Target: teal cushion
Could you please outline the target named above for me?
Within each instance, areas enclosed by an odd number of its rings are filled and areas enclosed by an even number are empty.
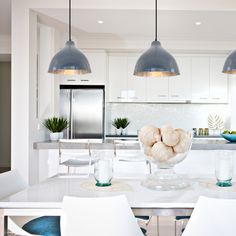
[[[31,234],[35,234],[45,236],[60,236],[60,217],[58,216],[44,216],[32,220],[25,224],[22,228],[27,232]]]
[[[180,220],[189,219],[191,217],[189,216],[176,216],[176,220]]]

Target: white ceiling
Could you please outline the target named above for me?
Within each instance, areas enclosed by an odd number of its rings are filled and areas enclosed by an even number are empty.
[[[163,10],[159,12],[159,35],[160,39],[174,40],[213,41],[236,41],[236,31],[234,30],[236,26],[236,12],[232,11],[223,12],[221,11],[165,11]],[[154,10],[85,10],[73,9],[73,26],[78,29],[84,31],[84,36],[89,37],[111,37],[111,36],[124,39],[131,39],[138,38],[142,39],[149,38],[153,38],[154,30]],[[65,23],[68,23],[68,13],[66,9],[37,9],[42,13],[53,18]],[[203,23],[199,26],[194,25],[197,20]],[[97,20],[103,20],[104,24],[98,24]]]
[[[174,40],[211,41],[236,41],[236,31],[234,30],[236,26],[236,0],[230,0],[225,1],[221,0],[161,0],[159,4],[161,9],[159,20],[159,35],[160,39]],[[125,39],[138,39],[153,38],[153,10],[151,10],[154,4],[154,0],[102,0],[98,1],[92,0],[73,0],[74,5],[86,6],[87,9],[73,9],[73,26],[78,29],[83,31],[83,37],[109,37]],[[0,34],[10,34],[11,22],[11,0],[0,0]],[[64,23],[68,23],[67,14],[67,9],[49,9],[45,8],[36,10],[57,20]],[[67,0],[50,0],[53,7],[54,2],[62,3],[67,5]],[[194,25],[196,21],[201,21],[202,25],[198,26]],[[104,24],[101,25],[97,24],[97,20],[103,20]],[[110,7],[110,9],[105,9],[105,6]]]

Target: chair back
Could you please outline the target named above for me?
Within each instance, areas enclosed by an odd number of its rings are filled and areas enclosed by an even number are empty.
[[[143,235],[136,221],[126,198],[122,194],[122,196],[109,197],[101,198],[86,198],[64,197],[63,202],[63,210],[61,220],[61,236],[73,236],[77,235],[90,236],[100,235],[105,236],[143,236]]]
[[[114,172],[118,177],[125,176],[129,177],[131,176],[136,177],[140,175],[147,174],[151,174],[151,165],[149,161],[147,159],[142,149],[141,149],[139,141],[133,140],[114,140],[115,149],[115,153],[117,162],[115,164],[114,168]]]
[[[27,185],[22,178],[17,170],[13,170],[0,174],[0,199],[2,199],[8,196],[18,192],[26,188],[27,186]]]
[[[235,236],[236,228],[235,220],[236,218],[236,199],[220,199],[204,197],[200,197],[196,205],[189,221],[186,227],[182,236],[224,236],[222,235],[229,236]]]

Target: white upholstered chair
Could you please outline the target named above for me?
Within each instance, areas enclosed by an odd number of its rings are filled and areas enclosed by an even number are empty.
[[[61,236],[73,236],[77,235],[90,236],[100,235],[105,236],[143,236],[143,235],[136,221],[132,211],[127,200],[125,196],[121,195],[123,196],[119,196],[100,198],[86,198],[64,197],[63,202],[61,221]]]
[[[229,236],[236,236],[236,226],[235,222],[236,216],[236,199],[220,199],[204,197],[200,197],[197,202],[193,212],[187,225],[182,235],[183,236],[224,236],[222,235]]]

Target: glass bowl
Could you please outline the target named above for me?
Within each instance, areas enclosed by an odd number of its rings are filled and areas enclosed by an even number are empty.
[[[162,190],[164,191],[169,190],[173,190],[182,189],[187,187],[190,185],[190,181],[185,177],[176,174],[174,170],[174,166],[179,163],[183,161],[187,156],[191,148],[191,144],[187,152],[182,153],[178,153],[173,157],[167,160],[168,161],[161,162],[157,160],[150,156],[146,156],[148,160],[150,160],[157,167],[155,172],[147,177],[146,179],[141,182],[142,185],[150,189],[157,190]]]

